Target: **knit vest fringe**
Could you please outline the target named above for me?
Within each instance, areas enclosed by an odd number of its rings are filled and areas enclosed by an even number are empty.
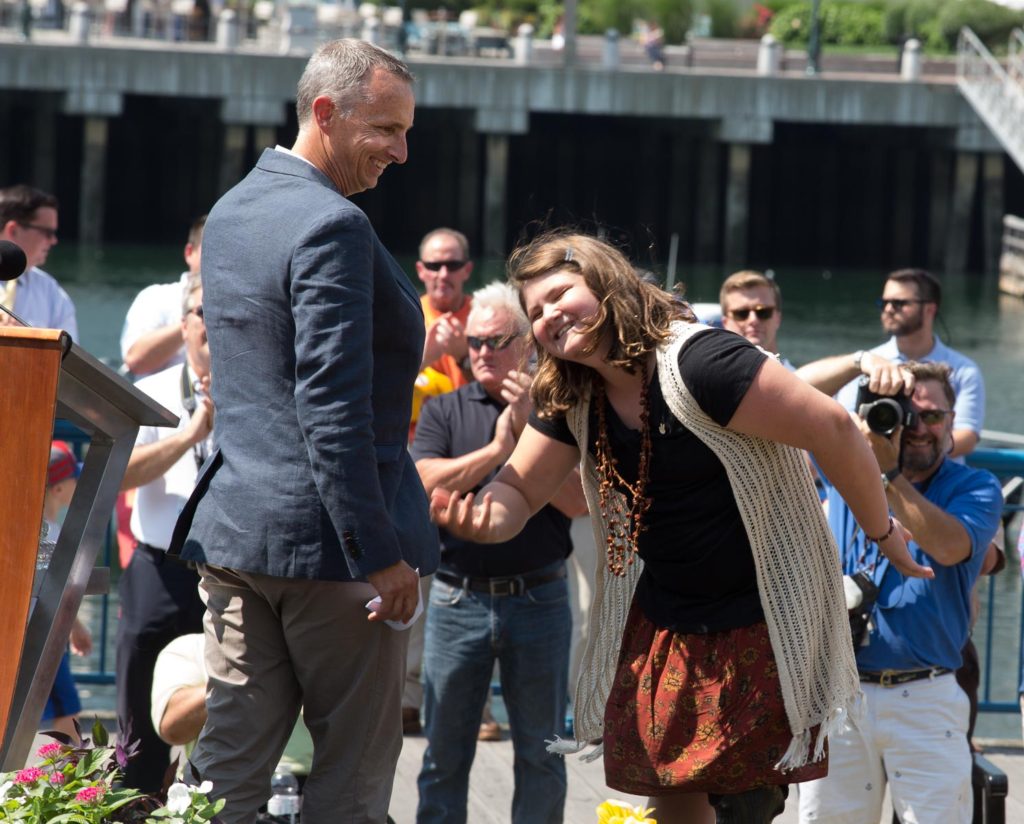
[[[843,593],[838,552],[821,507],[803,453],[791,447],[733,432],[718,425],[699,408],[680,376],[677,356],[694,334],[709,328],[698,324],[675,323],[671,340],[657,352],[658,378],[669,409],[680,422],[715,453],[725,468],[751,545],[761,602],[776,662],[792,740],[775,769],[790,770],[807,764],[813,727],[819,727],[811,761],[823,758],[825,737],[840,732],[848,718],[859,715],[861,696]],[[575,693],[573,741],[556,738],[547,749],[560,753],[580,752],[590,744],[598,745],[584,760],[600,757],[605,705],[617,667],[620,645],[633,593],[644,565],[636,555],[622,578],[611,574],[602,558],[598,562],[588,638]],[[588,449],[589,396],[569,411],[566,419],[582,453],[581,474],[598,548],[607,545],[608,522],[598,503],[598,478],[595,463]],[[613,491],[627,510],[628,504],[620,493]]]

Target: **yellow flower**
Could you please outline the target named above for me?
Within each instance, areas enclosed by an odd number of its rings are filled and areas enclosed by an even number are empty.
[[[652,808],[646,809],[639,806],[634,807],[623,801],[608,799],[596,808],[598,816],[598,824],[657,824],[656,820],[648,817],[655,810]]]

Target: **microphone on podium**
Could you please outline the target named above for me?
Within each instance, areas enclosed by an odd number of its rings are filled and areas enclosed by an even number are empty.
[[[13,280],[21,276],[27,267],[27,260],[25,252],[15,243],[5,240],[0,240],[0,282],[5,282]],[[0,310],[8,315],[21,325],[27,327],[31,326],[0,302]]]
[[[16,244],[10,241],[0,240],[0,281],[7,281],[15,279],[23,273],[27,266],[27,260],[25,252]]]

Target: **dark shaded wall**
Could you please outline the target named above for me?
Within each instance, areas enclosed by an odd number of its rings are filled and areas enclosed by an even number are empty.
[[[950,134],[924,129],[775,123],[773,143],[752,147],[746,263],[753,266],[808,265],[892,268],[907,265],[934,265],[944,226],[936,218],[936,204],[948,201],[956,155],[949,145]],[[664,263],[672,233],[678,233],[681,263],[721,261],[723,254],[728,147],[715,139],[705,122],[534,113],[528,134],[509,136],[506,248],[541,224],[558,225],[570,222],[628,241],[640,264]],[[210,208],[218,196],[224,131],[218,101],[125,96],[123,115],[110,121],[104,220],[106,240],[118,243],[179,243],[192,217]],[[412,253],[424,231],[442,224],[464,229],[478,250],[482,244],[486,137],[475,132],[469,110],[420,109],[409,137],[409,162],[387,170],[378,189],[355,196],[390,249]],[[62,200],[62,237],[73,240],[77,231],[83,118],[59,113],[59,95],[0,92],[0,111],[7,123],[0,133],[0,185],[29,181],[52,188]],[[981,214],[986,185],[979,172],[969,248],[969,270],[983,269]],[[1007,158],[1003,183],[1006,212],[1024,213],[1024,176]],[[275,133],[276,141],[290,146],[297,131],[293,110]],[[262,149],[250,127],[243,166],[247,172]],[[36,153],[41,145],[53,163],[40,163]],[[37,180],[48,165],[52,180]]]

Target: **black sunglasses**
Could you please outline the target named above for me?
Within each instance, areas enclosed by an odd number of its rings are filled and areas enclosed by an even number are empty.
[[[918,410],[916,414],[925,425],[936,425],[942,423],[947,415],[951,414],[953,410],[945,410],[934,409],[930,410]]]
[[[763,320],[770,319],[774,314],[776,307],[772,306],[758,306],[749,308],[729,310],[726,314],[732,319],[738,321],[746,321],[752,311],[758,319]]]
[[[57,230],[44,226],[28,223],[19,223],[23,228],[30,229],[38,232],[48,239],[56,239],[58,234]]]
[[[518,336],[514,333],[506,335],[485,337],[467,336],[466,340],[471,349],[478,351],[486,345],[493,351],[499,351],[508,347]]]
[[[445,260],[441,261],[421,261],[426,269],[433,271],[440,271],[442,267],[446,267],[450,271],[458,270],[466,266],[468,262],[467,260]]]
[[[898,312],[903,310],[908,304],[919,304],[928,303],[929,301],[918,299],[892,299],[878,298],[875,302],[878,309],[883,310],[890,305],[894,311]]]

